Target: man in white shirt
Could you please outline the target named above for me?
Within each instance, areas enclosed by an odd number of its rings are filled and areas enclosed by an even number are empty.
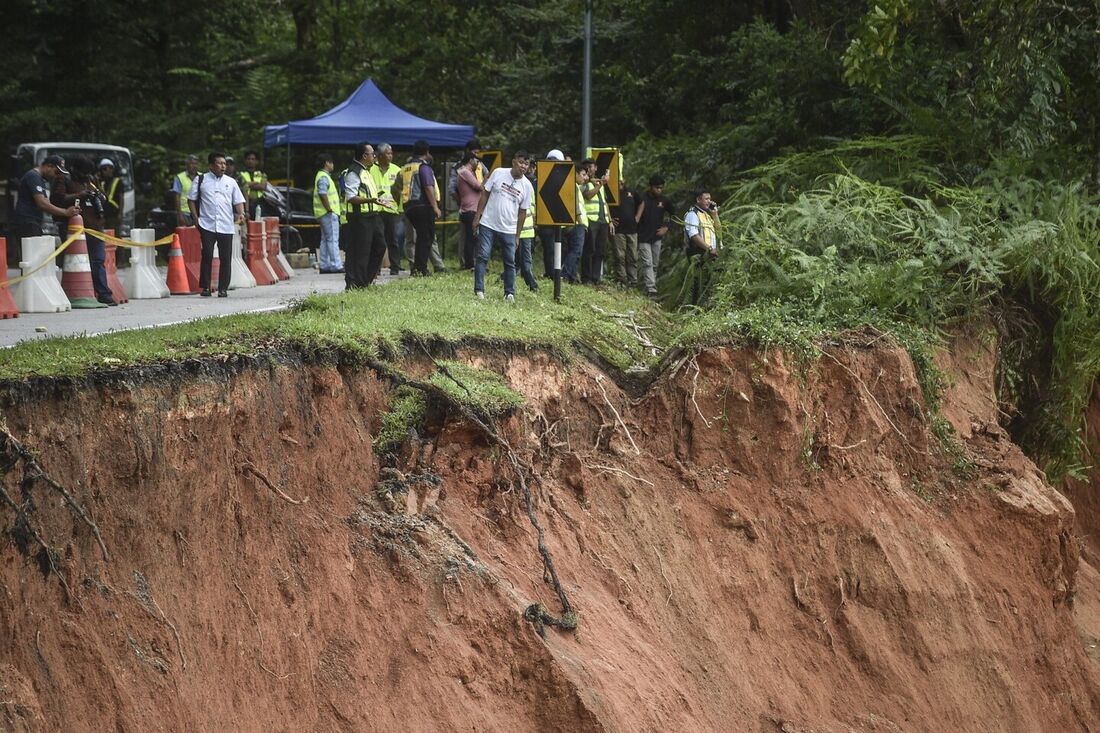
[[[529,157],[526,152],[516,151],[509,169],[500,168],[494,171],[485,182],[473,224],[478,236],[478,250],[475,261],[474,276],[474,288],[476,297],[483,299],[485,274],[494,243],[500,242],[504,263],[504,279],[505,301],[514,304],[515,282],[515,258],[516,244],[523,225],[527,210],[531,208],[534,195],[533,187],[524,174],[529,166]]]
[[[226,297],[231,278],[233,225],[243,223],[245,199],[236,181],[226,174],[226,155],[220,152],[213,152],[208,156],[209,172],[200,175],[193,181],[187,196],[192,218],[199,228],[202,244],[202,256],[199,280],[202,297],[211,297],[210,280],[214,247],[217,243],[220,261],[218,288],[218,297]]]

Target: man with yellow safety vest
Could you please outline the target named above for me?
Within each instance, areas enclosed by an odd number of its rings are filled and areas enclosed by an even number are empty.
[[[315,176],[313,199],[313,212],[320,225],[321,231],[319,254],[319,274],[341,274],[345,272],[339,251],[339,231],[342,215],[340,192],[332,176],[334,160],[331,154],[323,153],[317,157],[318,170]]]
[[[539,292],[538,283],[532,271],[533,248],[536,234],[535,224],[536,216],[536,197],[532,197],[531,206],[527,210],[519,235],[519,241],[516,252],[516,265],[525,283],[532,292]],[[533,188],[536,183],[533,171],[529,171],[527,177]]]
[[[584,163],[588,171],[589,182],[583,186],[582,191],[588,223],[588,227],[582,254],[581,272],[583,280],[588,283],[601,284],[604,259],[607,250],[610,234],[614,232],[604,192],[608,179],[608,172],[604,171],[602,176],[597,177],[597,166],[594,160],[585,158]]]
[[[572,284],[578,283],[578,268],[582,255],[588,224],[585,206],[582,192],[584,187],[588,182],[588,168],[583,161],[576,164],[575,169],[576,204],[575,215],[576,223],[571,229],[567,228],[565,234],[566,240],[563,245],[562,279]]]
[[[717,204],[712,201],[710,192],[700,188],[695,195],[695,203],[684,217],[684,229],[687,242],[687,254],[689,258],[699,257],[699,266],[693,277],[692,294],[692,304],[698,304],[702,294],[706,291],[705,282],[707,278],[707,263],[716,257],[721,244],[719,236],[721,229]]]
[[[253,215],[256,208],[263,201],[267,186],[267,178],[263,171],[257,168],[259,159],[257,152],[253,151],[246,151],[244,158],[244,169],[239,172],[238,177],[242,192],[246,198],[248,215]]]
[[[192,154],[187,156],[185,164],[185,170],[177,173],[173,180],[169,195],[175,197],[175,205],[178,227],[192,226],[191,215],[182,202],[187,200],[193,180],[198,175],[199,158]]]
[[[393,149],[389,143],[380,143],[377,149],[377,162],[370,170],[375,179],[383,202],[380,207],[380,214],[389,258],[391,275],[398,275],[401,270],[401,254],[396,237],[396,224],[401,215],[393,194],[394,185],[397,181],[401,171],[401,167],[393,163]]]
[[[356,158],[343,176],[344,211],[348,224],[348,234],[346,246],[345,281],[347,290],[363,288],[371,284],[379,270],[386,246],[380,214],[381,195],[374,177],[369,172],[375,161],[374,148],[366,142],[357,145],[355,149]]]
[[[124,192],[119,179],[115,174],[114,162],[108,158],[103,158],[99,163],[99,188],[105,196],[104,226],[116,230],[117,235],[120,222],[120,215],[122,203],[122,196]]]

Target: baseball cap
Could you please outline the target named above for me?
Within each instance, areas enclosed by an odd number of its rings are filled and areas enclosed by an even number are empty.
[[[551,160],[560,161],[564,161],[564,155],[562,151],[558,149],[553,149],[547,153],[547,159]]]
[[[99,163],[100,168],[107,166],[115,167],[113,161],[107,158],[103,158]]]
[[[65,166],[65,161],[63,157],[57,154],[48,156],[44,159],[43,164],[55,166],[63,174],[67,175],[70,173]]]

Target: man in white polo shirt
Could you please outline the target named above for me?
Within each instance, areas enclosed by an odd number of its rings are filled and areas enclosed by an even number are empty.
[[[227,175],[225,153],[213,152],[208,156],[209,172],[199,175],[193,182],[187,196],[192,218],[199,228],[202,244],[202,255],[199,280],[202,297],[211,297],[210,281],[214,246],[218,247],[220,262],[218,297],[226,297],[231,278],[232,248],[234,224],[243,224],[245,199],[236,181]]]
[[[528,168],[529,158],[526,152],[516,151],[509,169],[498,168],[486,179],[473,224],[478,236],[478,251],[475,258],[474,279],[474,290],[477,297],[483,299],[485,274],[494,243],[500,242],[504,263],[504,281],[505,301],[514,304],[515,282],[515,252],[519,234],[522,229],[527,210],[531,208],[534,195],[533,187],[524,174]]]

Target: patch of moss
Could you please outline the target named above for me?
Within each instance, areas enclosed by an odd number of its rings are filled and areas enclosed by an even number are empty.
[[[461,362],[447,360],[438,362],[442,368],[436,371],[429,380],[457,401],[466,405],[480,415],[491,417],[509,412],[523,406],[523,397],[509,387],[500,375],[489,370],[472,367]]]

